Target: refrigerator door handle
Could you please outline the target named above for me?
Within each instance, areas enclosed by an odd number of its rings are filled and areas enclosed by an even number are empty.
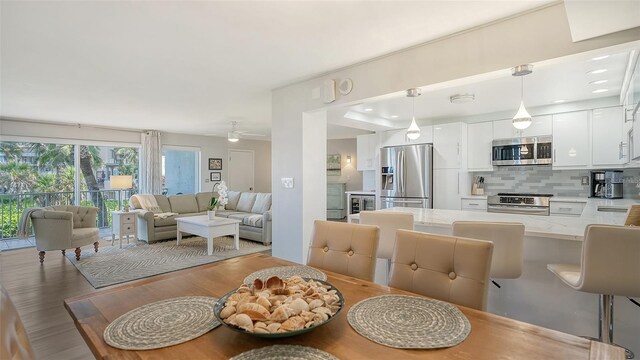
[[[405,155],[405,151],[403,149],[401,152],[401,173],[400,171],[401,176],[402,192],[402,196],[406,196],[406,185],[405,181],[406,177]]]

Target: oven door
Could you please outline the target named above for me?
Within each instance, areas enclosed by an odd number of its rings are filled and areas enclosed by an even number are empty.
[[[512,214],[535,215],[542,215],[546,216],[550,214],[549,207],[524,206],[502,205],[487,205],[487,212],[496,213],[508,213]]]

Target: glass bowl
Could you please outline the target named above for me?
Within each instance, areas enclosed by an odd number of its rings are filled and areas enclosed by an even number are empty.
[[[258,333],[250,332],[238,327],[226,323],[220,318],[220,314],[228,298],[236,292],[237,288],[229,292],[219,299],[214,305],[214,315],[220,322],[224,326],[234,331],[262,338],[281,338],[294,336],[306,333],[315,330],[315,329],[328,323],[338,316],[344,307],[344,298],[342,294],[338,289],[328,282],[315,279],[304,278],[305,282],[311,280],[330,286],[329,290],[335,290],[339,298],[340,306],[336,313],[321,324],[312,326],[298,330],[279,333]]]

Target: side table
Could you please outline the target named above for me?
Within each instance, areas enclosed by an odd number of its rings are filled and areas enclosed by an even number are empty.
[[[130,237],[133,236],[134,244],[137,242],[137,232],[136,217],[136,213],[132,212],[116,211],[112,211],[112,247],[115,240],[115,235],[118,234],[118,238],[120,242],[120,248],[122,248],[122,240],[124,236],[126,236],[128,245],[130,242]]]

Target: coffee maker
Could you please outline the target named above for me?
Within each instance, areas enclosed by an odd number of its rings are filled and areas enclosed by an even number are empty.
[[[590,197],[602,198],[617,199],[623,197],[622,170],[603,170],[599,171],[591,171],[590,176]]]

